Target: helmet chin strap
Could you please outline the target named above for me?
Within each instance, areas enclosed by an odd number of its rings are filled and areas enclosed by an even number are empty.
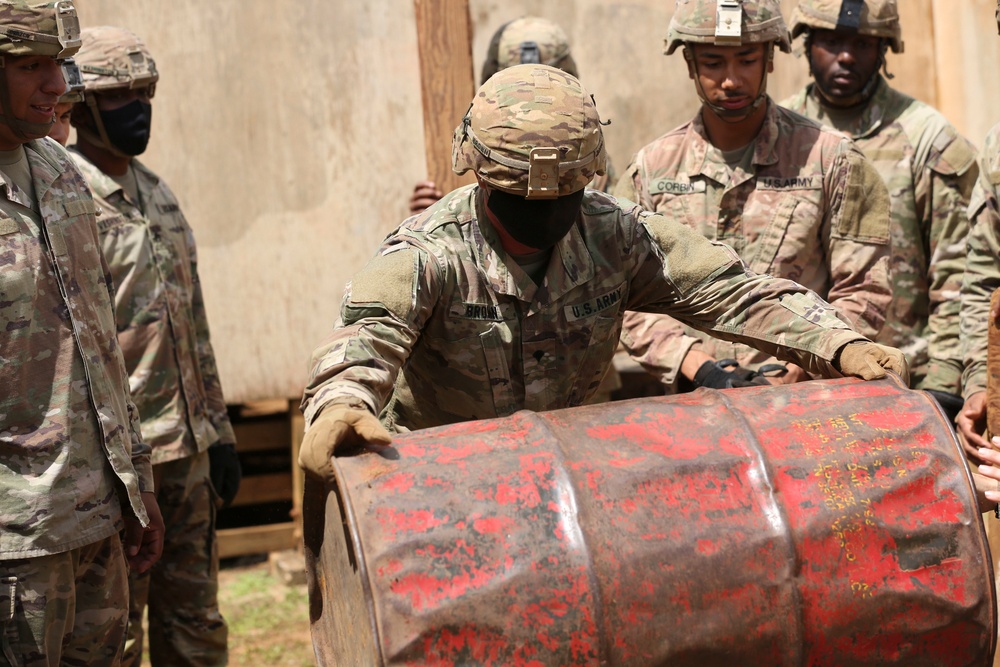
[[[134,157],[124,153],[116,148],[111,142],[109,138],[98,108],[95,94],[89,94],[85,96],[85,103],[89,111],[97,131],[96,135],[91,128],[80,127],[76,127],[77,133],[91,143],[101,147],[114,155],[118,157],[129,158]]]
[[[32,123],[16,118],[11,105],[5,58],[0,55],[0,122],[7,125],[19,139],[29,141],[47,136],[55,120],[54,114],[52,121],[45,123]]]
[[[774,42],[768,42],[766,49],[766,61],[758,93],[756,97],[749,107],[741,109],[730,109],[712,102],[705,93],[700,80],[697,63],[689,49],[685,47],[683,52],[685,58],[694,70],[694,77],[697,93],[704,106],[708,107],[715,115],[725,122],[732,124],[738,124],[754,113],[765,103],[767,96],[768,71],[774,56]]]
[[[881,40],[879,61],[871,76],[862,89],[856,94],[848,97],[832,95],[829,91],[825,90],[814,68],[811,51],[811,39],[807,38],[805,46],[809,64],[809,70],[815,84],[816,89],[825,104],[831,107],[848,109],[866,103],[873,96],[879,81],[879,71],[887,69],[886,54],[889,45],[885,39]]]

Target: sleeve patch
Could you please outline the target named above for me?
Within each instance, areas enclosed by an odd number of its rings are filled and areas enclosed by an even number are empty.
[[[831,305],[815,297],[811,297],[804,293],[794,293],[787,295],[783,295],[780,301],[782,306],[796,315],[810,322],[826,329],[834,329],[849,330],[850,326],[838,317],[838,311]]]
[[[352,280],[350,303],[353,306],[370,306],[374,304],[380,305],[401,320],[406,320],[414,305],[417,271],[416,266],[418,259],[417,253],[410,249],[406,249],[378,255],[369,262]]]
[[[846,156],[848,163],[847,182],[844,188],[836,229],[841,237],[867,242],[889,243],[889,224],[890,202],[886,185],[875,167],[856,151],[850,151]]]
[[[698,286],[740,261],[735,252],[725,245],[711,242],[684,225],[658,215],[645,216],[642,223],[648,231],[665,258],[665,268],[669,278],[682,295],[686,295]]]
[[[938,158],[931,167],[936,172],[943,175],[953,175],[962,174],[975,164],[976,156],[975,149],[962,138],[944,135],[951,139],[941,150]]]

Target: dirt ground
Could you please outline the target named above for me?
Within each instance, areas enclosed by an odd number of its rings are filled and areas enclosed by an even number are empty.
[[[304,667],[315,665],[309,631],[307,594],[305,584],[289,585],[272,575],[269,564],[264,556],[260,559],[241,559],[233,564],[224,562],[219,577],[219,601],[221,610],[229,625],[229,667],[261,667],[265,666]],[[142,665],[149,666],[148,659]]]
[[[267,560],[263,562],[226,567],[220,571],[220,608],[229,625],[229,663],[231,667],[258,667],[266,665],[294,667],[303,667],[315,665],[309,630],[307,593],[305,584],[288,585],[271,574]]]

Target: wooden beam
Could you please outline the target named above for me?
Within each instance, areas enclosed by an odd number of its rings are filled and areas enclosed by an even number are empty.
[[[242,478],[239,490],[232,503],[232,507],[251,505],[280,501],[288,501],[292,499],[292,477],[289,472],[246,476]]]
[[[284,449],[289,446],[288,419],[287,413],[281,413],[265,419],[256,419],[244,422],[237,422],[232,425],[236,436],[238,452],[251,452],[275,449]]]
[[[460,178],[451,170],[451,141],[454,130],[467,110],[475,92],[471,47],[471,26],[468,0],[414,0],[420,65],[426,160],[428,176],[444,194],[475,179],[468,174]]]
[[[296,547],[295,524],[291,522],[286,523],[219,530],[217,536],[220,558],[225,558],[292,549]]]

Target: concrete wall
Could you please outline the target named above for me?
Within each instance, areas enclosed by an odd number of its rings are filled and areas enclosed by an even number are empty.
[[[381,238],[402,220],[412,183],[424,176],[424,146],[413,9],[411,0],[290,0],[282,3],[260,0],[77,0],[83,25],[111,23],[127,26],[146,39],[162,74],[155,101],[153,140],[144,161],[168,180],[178,196],[198,237],[201,271],[220,370],[229,402],[298,395],[305,380],[308,355],[333,324],[345,281],[362,266]],[[698,105],[681,56],[663,57],[662,47],[673,4],[667,0],[549,0],[470,0],[476,78],[490,37],[499,25],[522,14],[539,14],[561,23],[572,39],[581,77],[612,124],[606,129],[612,159],[621,170],[640,146],[692,116]],[[902,5],[907,54],[889,59],[898,87],[945,109],[958,127],[977,143],[1000,116],[994,0],[903,0]],[[779,100],[808,79],[804,60],[779,55],[770,88]]]

